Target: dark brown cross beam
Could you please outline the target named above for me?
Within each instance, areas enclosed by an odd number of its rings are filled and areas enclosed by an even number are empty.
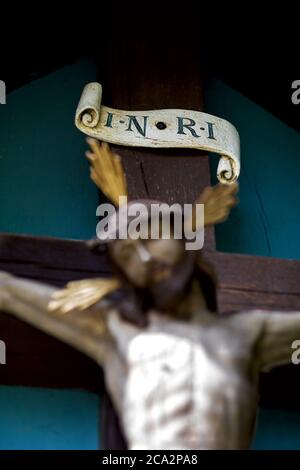
[[[203,109],[203,95],[201,76],[201,58],[198,48],[200,42],[198,21],[181,11],[181,17],[168,27],[168,17],[152,15],[146,25],[142,25],[134,18],[128,18],[124,21],[115,17],[111,22],[112,33],[107,38],[106,55],[99,57],[99,80],[104,86],[103,102],[107,105],[128,110],[143,110],[165,108]],[[77,387],[102,393],[104,385],[99,368],[90,360],[66,345],[3,313],[0,317],[1,338],[9,345],[7,366],[0,368],[0,384],[6,384],[51,387]],[[213,265],[218,278],[217,296],[218,310],[221,314],[231,311],[259,308],[300,310],[300,262],[219,252],[215,250],[214,230],[206,232],[205,256]],[[115,147],[116,151],[121,155],[124,163],[131,197],[137,198],[147,197],[167,202],[192,203],[204,187],[210,184],[209,159],[199,151],[120,148]],[[104,254],[92,254],[86,247],[84,242],[3,234],[0,237],[0,269],[25,277],[60,286],[71,280],[109,275],[109,267]],[[293,380],[293,387],[287,387],[287,381],[297,378],[295,366],[278,369],[261,377],[261,403],[266,406],[299,408],[298,402],[299,392]],[[121,446],[120,441],[116,441],[116,419],[108,402],[106,409],[107,420],[106,427],[107,442],[110,448]]]

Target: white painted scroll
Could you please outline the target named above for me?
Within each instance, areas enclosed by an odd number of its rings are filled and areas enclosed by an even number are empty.
[[[86,85],[83,91],[76,111],[75,124],[80,131],[90,136],[109,143],[127,146],[177,148],[190,148],[199,149],[209,152],[220,154],[220,158],[217,170],[217,177],[222,184],[231,184],[237,180],[240,172],[240,144],[238,132],[232,124],[225,120],[202,112],[177,109],[168,109],[145,111],[126,111],[109,108],[101,104],[102,88],[99,83],[95,82]]]

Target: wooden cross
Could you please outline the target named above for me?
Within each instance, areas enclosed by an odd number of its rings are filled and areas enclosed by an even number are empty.
[[[153,23],[139,25],[136,19],[127,18],[126,25],[118,16],[111,25],[114,32],[107,40],[106,57],[101,56],[99,63],[99,80],[104,86],[104,102],[116,108],[140,110],[171,108],[203,110],[203,92],[201,82],[201,58],[198,52],[198,23],[182,12],[182,16],[173,23],[173,31],[179,33],[171,36],[164,17],[153,17]],[[218,278],[217,299],[219,313],[258,308],[300,310],[300,285],[299,281],[300,262],[217,252],[215,248],[214,230],[210,228],[205,235],[205,257],[212,263]],[[104,387],[98,367],[90,360],[71,348],[4,313],[0,317],[1,338],[9,345],[9,359],[7,365],[1,369],[0,384],[6,384],[51,387],[75,387],[101,392]],[[125,168],[131,198],[152,198],[167,202],[192,203],[204,187],[210,184],[209,158],[197,151],[120,148],[115,146],[115,151],[121,155]],[[109,275],[109,268],[105,255],[94,254],[89,251],[83,242],[5,234],[0,235],[0,269],[28,278],[60,286],[71,280]],[[296,387],[290,388],[286,387],[288,380],[295,376],[295,366],[289,366],[264,375],[261,382],[261,402],[263,406],[297,408],[298,392]],[[117,428],[117,420],[107,398],[105,427],[107,447],[112,448],[122,448],[121,438]]]

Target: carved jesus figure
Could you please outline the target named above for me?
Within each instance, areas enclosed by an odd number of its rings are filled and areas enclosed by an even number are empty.
[[[171,237],[167,239],[117,239],[107,244],[107,250],[114,274],[114,278],[76,281],[69,284],[62,291],[31,281],[17,278],[7,273],[0,273],[0,310],[8,312],[73,346],[89,356],[104,368],[106,383],[119,416],[129,449],[245,449],[250,445],[256,418],[258,393],[258,381],[260,372],[291,361],[291,344],[300,334],[300,312],[280,312],[260,311],[242,312],[226,316],[218,316],[216,312],[215,279],[199,253],[185,251],[184,241]],[[206,188],[198,200],[205,205],[206,226],[224,220],[235,203],[236,186]],[[109,149],[91,141],[92,152],[88,155],[92,163],[92,179],[97,180],[98,156],[112,158]],[[92,249],[98,249],[98,241],[94,241]]]

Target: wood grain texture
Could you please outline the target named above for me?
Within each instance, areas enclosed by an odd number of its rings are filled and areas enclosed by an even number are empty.
[[[126,25],[126,41],[124,41],[124,23],[121,17],[112,18],[112,26],[116,33],[108,39],[106,67],[99,72],[99,79],[103,85],[104,95],[102,100],[104,104],[118,108],[132,110],[144,110],[172,108],[203,110],[203,97],[201,63],[201,54],[197,46],[198,32],[197,22],[191,16],[184,13],[171,24],[168,19],[170,14],[162,8],[159,15],[150,12],[149,24],[140,24],[132,17]],[[129,196],[133,198],[149,198],[171,203],[178,202],[182,204],[194,202],[202,189],[210,184],[209,158],[200,151],[165,149],[126,148],[114,146],[114,150],[122,156],[128,182]],[[206,241],[207,247],[214,248],[214,232],[211,228],[207,233]],[[185,41],[176,40],[179,30],[181,37],[188,37],[188,47]],[[155,36],[152,29],[155,23]],[[176,41],[176,45],[170,43]]]
[[[34,279],[46,282],[52,285],[60,286],[71,280],[109,276],[110,272],[110,267],[104,251],[96,254],[91,251],[84,241],[77,241],[46,237],[38,237],[22,235],[6,234],[0,234],[0,270],[7,271],[19,276],[23,276],[30,279]]]
[[[300,310],[300,261],[279,259],[274,258],[225,253],[214,251],[206,251],[205,256],[213,265],[217,275],[218,281],[217,299],[219,313],[225,313],[231,311],[236,311],[255,308],[289,310]]]

